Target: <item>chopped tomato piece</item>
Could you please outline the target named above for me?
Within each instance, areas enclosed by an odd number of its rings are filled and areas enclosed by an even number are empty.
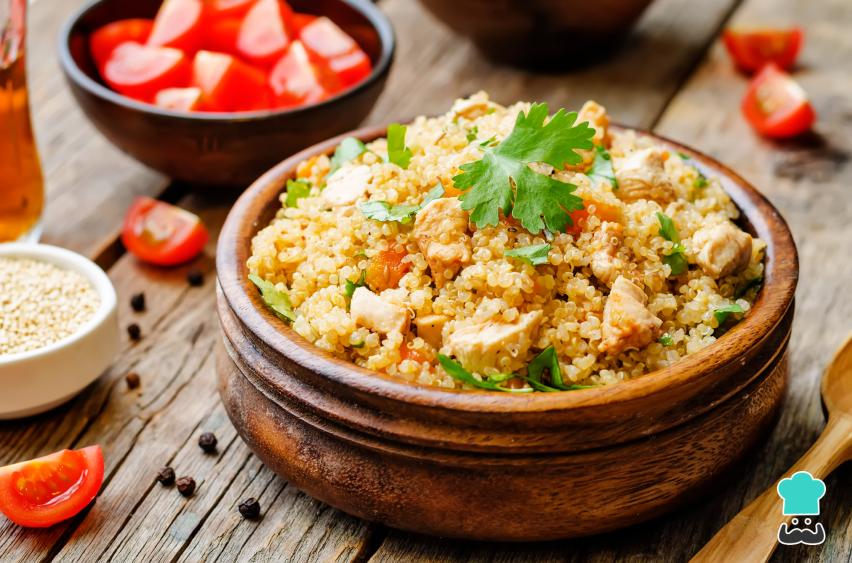
[[[276,107],[292,107],[307,104],[316,103],[328,97],[330,88],[326,87],[321,70],[312,63],[305,49],[300,41],[294,41],[287,52],[271,71],[269,77],[269,83]]]
[[[328,62],[329,69],[333,73],[340,79],[341,84],[345,87],[352,86],[360,82],[370,75],[372,68],[372,64],[368,56],[359,49],[347,55],[335,58]]]
[[[122,230],[122,241],[127,250],[139,259],[156,265],[171,266],[186,262],[197,256],[203,249],[209,237],[208,232],[199,217],[178,207],[146,197],[138,197],[127,212]]]
[[[255,4],[256,0],[208,0],[208,15],[211,19],[226,18],[241,18],[247,14],[251,7]]]
[[[342,87],[347,87],[358,83],[370,74],[372,68],[370,59],[352,38],[327,17],[320,17],[303,28],[300,37],[308,52],[314,57],[323,61],[331,72],[339,78]]]
[[[400,351],[400,355],[401,361],[410,360],[422,363],[426,362],[429,360],[424,354],[417,350],[411,347],[409,343],[406,342],[401,346]]]
[[[754,72],[759,70],[769,63],[774,63],[784,69],[789,69],[794,65],[802,44],[803,35],[801,29],[796,28],[788,29],[757,29],[753,30],[739,29],[727,29],[723,34],[723,41],[729,53],[737,67],[746,72]]]
[[[167,109],[179,111],[199,111],[203,109],[202,101],[203,97],[201,89],[194,87],[188,88],[171,88],[162,90],[155,95],[155,104],[160,107]]]
[[[385,250],[380,252],[371,259],[366,271],[365,280],[366,284],[373,290],[378,291],[398,287],[400,280],[410,268],[410,263],[402,261],[408,254],[403,250]]]
[[[203,93],[207,109],[211,111],[247,111],[265,109],[269,107],[269,99],[266,87],[266,76],[262,71],[244,63],[229,54],[200,51],[196,55],[193,66],[193,82]]]
[[[100,446],[91,446],[78,450],[63,450],[46,456],[0,468],[0,510],[16,524],[27,527],[47,527],[72,517],[88,506],[96,496],[103,482],[104,462]]]
[[[165,0],[158,11],[151,34],[148,40],[148,45],[178,48],[186,52],[191,56],[200,46],[203,35],[203,24],[205,7],[202,0]]]
[[[131,41],[116,47],[104,68],[103,78],[111,88],[129,97],[150,102],[159,91],[167,88],[186,86],[191,72],[191,65],[182,51],[173,48],[145,46]]]
[[[205,28],[205,34],[202,43],[203,50],[225,53],[237,56],[237,40],[242,23],[242,20],[238,18],[221,18],[210,21]]]
[[[267,68],[275,64],[283,55],[292,41],[292,11],[286,3],[280,0],[259,0],[248,12],[243,21],[237,40],[237,49],[240,55],[250,63]]]
[[[296,34],[300,34],[303,29],[309,24],[317,19],[317,16],[311,14],[297,13],[293,13],[292,19],[293,23],[293,29]]]
[[[810,129],[816,116],[804,90],[787,74],[770,62],[758,75],[753,78],[742,101],[742,110],[746,118],[755,130],[768,138],[789,138],[803,133]]]
[[[565,232],[572,235],[577,236],[585,229],[589,215],[593,215],[597,217],[602,221],[618,222],[621,218],[621,212],[618,207],[594,200],[584,200],[584,209],[573,211],[569,214],[572,220],[572,225],[568,226]]]
[[[126,19],[113,22],[100,28],[91,35],[89,40],[92,57],[99,71],[103,75],[103,69],[116,47],[125,42],[135,42],[143,44],[149,39],[153,25],[153,20],[143,19]]]

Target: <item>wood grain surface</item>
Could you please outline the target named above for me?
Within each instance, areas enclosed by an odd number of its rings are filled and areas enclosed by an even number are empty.
[[[685,561],[740,509],[780,475],[811,444],[824,423],[818,395],[819,376],[835,348],[852,328],[848,283],[852,278],[852,166],[852,39],[852,5],[846,0],[707,0],[659,0],[651,6],[617,58],[596,66],[566,74],[530,74],[488,63],[409,0],[384,0],[380,4],[394,20],[399,40],[398,58],[384,95],[368,120],[370,124],[443,111],[455,97],[485,88],[502,103],[526,98],[574,107],[587,98],[598,98],[622,123],[651,128],[718,157],[764,191],[788,219],[798,244],[802,268],[790,356],[792,375],[780,421],[769,441],[723,486],[708,493],[710,499],[644,525],[580,541],[508,546],[442,540],[389,530],[348,517],[303,495],[265,469],[236,436],[215,394],[211,349],[217,334],[213,294],[213,245],[195,267],[205,271],[205,285],[190,289],[183,278],[187,268],[167,270],[148,269],[123,253],[115,240],[125,208],[136,193],[161,194],[201,213],[215,233],[231,202],[183,195],[187,192],[120,154],[95,132],[72,103],[55,61],[55,37],[62,22],[83,0],[37,0],[31,5],[29,59],[34,117],[49,187],[45,240],[86,253],[106,264],[119,292],[122,324],[140,322],[145,336],[137,345],[126,344],[114,367],[74,401],[56,411],[27,420],[0,424],[0,464],[18,461],[63,448],[101,443],[106,457],[106,484],[93,508],[64,524],[44,531],[24,530],[0,521],[0,561],[184,560],[485,561]],[[728,23],[799,22],[806,30],[806,45],[797,77],[810,94],[820,117],[815,134],[804,141],[775,144],[757,139],[742,120],[737,107],[746,81],[733,71],[717,39],[720,29]],[[821,520],[829,533],[824,546],[781,548],[774,554],[775,561],[848,561],[852,555],[852,473],[846,465],[828,479]],[[198,480],[198,492],[188,500],[154,482],[155,470],[167,463]],[[258,523],[241,520],[235,506],[248,495],[260,498],[264,515]],[[195,443],[202,430],[218,433],[218,454],[205,456]],[[145,289],[149,310],[138,316],[126,305],[130,294]],[[128,391],[123,379],[127,370],[137,370],[143,381],[138,391]]]

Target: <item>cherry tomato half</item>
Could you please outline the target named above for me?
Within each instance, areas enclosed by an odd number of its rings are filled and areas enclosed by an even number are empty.
[[[266,68],[270,67],[278,61],[287,49],[293,38],[292,11],[288,4],[280,0],[260,0],[251,7],[244,19],[237,40],[237,49],[242,58],[251,63]]]
[[[143,19],[126,19],[110,23],[95,31],[90,37],[90,50],[99,72],[103,73],[103,69],[116,47],[125,42],[135,42],[143,44],[149,39],[153,25],[153,20]]]
[[[736,66],[743,71],[749,73],[757,71],[770,62],[775,64],[784,69],[789,69],[794,65],[802,44],[803,35],[801,29],[797,28],[788,29],[728,29],[723,32],[723,41]]]
[[[372,69],[371,62],[369,58],[351,37],[327,17],[319,17],[304,27],[301,31],[300,38],[305,47],[314,59],[321,61],[339,80],[341,87],[351,86],[359,82],[368,76]]]
[[[142,261],[163,266],[177,265],[191,260],[201,252],[209,238],[208,232],[198,216],[178,207],[146,197],[139,197],[131,206],[126,215],[122,230],[122,241],[128,251]]]
[[[741,108],[747,120],[756,131],[769,138],[790,138],[805,132],[811,128],[816,116],[804,90],[786,73],[773,64],[769,64],[753,78],[742,101]]]
[[[97,445],[77,450],[63,450],[46,456],[0,468],[0,509],[12,522],[27,527],[47,527],[72,517],[85,508],[96,496],[103,482],[104,464],[101,448]]]
[[[194,87],[188,88],[169,88],[162,90],[156,94],[154,102],[157,106],[167,109],[179,111],[203,111],[204,107],[203,100],[203,95],[201,89]]]
[[[193,64],[193,84],[203,91],[206,107],[210,111],[247,111],[267,109],[270,105],[265,73],[227,54],[204,51],[198,51]]]
[[[165,0],[158,11],[148,44],[155,46],[175,47],[182,50],[191,56],[200,46],[203,35],[203,25],[205,9],[205,4],[200,0]]]
[[[131,41],[120,45],[115,49],[104,67],[103,78],[112,89],[129,97],[148,102],[152,101],[157,92],[165,88],[185,86],[189,79],[191,72],[190,62],[182,51],[173,48],[145,46]]]

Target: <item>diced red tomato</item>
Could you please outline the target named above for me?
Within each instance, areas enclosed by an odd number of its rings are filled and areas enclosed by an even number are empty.
[[[240,19],[247,14],[251,7],[255,4],[256,0],[208,0],[208,15],[211,19],[226,18],[236,18]]]
[[[127,250],[140,260],[162,266],[171,266],[186,262],[197,256],[203,249],[209,237],[208,232],[198,216],[178,207],[146,197],[138,197],[130,207],[125,218],[122,230],[122,241]]]
[[[590,214],[596,216],[602,221],[618,222],[621,218],[621,212],[618,207],[594,200],[584,200],[584,208],[570,213],[572,221],[572,225],[566,228],[566,233],[576,236],[580,234],[586,226]]]
[[[796,136],[809,130],[815,120],[816,116],[804,90],[786,73],[771,62],[753,78],[742,101],[742,110],[746,118],[755,130],[768,138],[787,138]]]
[[[155,46],[163,46],[181,49],[191,56],[200,47],[203,36],[203,31],[205,4],[200,0],[165,0],[158,11],[148,44]]]
[[[342,87],[351,86],[362,80],[370,74],[371,68],[371,61],[354,40],[339,27],[327,17],[319,17],[301,30],[300,38],[308,52],[314,57],[323,61],[331,72],[339,78]]]
[[[284,108],[320,102],[329,96],[329,91],[333,89],[326,86],[321,70],[312,63],[305,48],[300,41],[294,41],[287,52],[271,71],[269,77],[269,85],[273,95],[275,106]]]
[[[803,35],[801,29],[796,28],[788,29],[727,29],[723,34],[723,41],[736,66],[743,71],[749,73],[757,71],[770,62],[775,64],[784,69],[789,69],[794,65],[802,44]]]
[[[116,47],[125,42],[135,42],[143,44],[149,39],[153,25],[153,20],[143,19],[126,19],[110,23],[95,31],[90,37],[90,50],[99,72],[103,73],[103,69]]]
[[[78,450],[63,450],[46,456],[0,468],[0,510],[16,524],[27,527],[48,527],[72,517],[89,505],[96,496],[103,482],[104,462],[100,446],[91,446]]]
[[[297,35],[301,34],[301,31],[309,24],[317,19],[317,16],[311,14],[297,13],[293,13],[292,19],[293,23],[293,29],[295,34]]]
[[[203,110],[203,95],[201,89],[194,87],[187,88],[169,88],[161,91],[156,94],[154,102],[157,106],[167,109],[179,111],[199,111]]]
[[[267,68],[275,64],[282,56],[288,48],[293,38],[292,11],[286,3],[280,0],[258,0],[247,13],[243,21],[237,40],[237,49],[242,58],[253,64]]]
[[[213,20],[206,25],[204,38],[202,42],[202,48],[208,51],[219,52],[237,56],[237,41],[242,23],[242,20],[238,18],[222,18]]]
[[[380,252],[371,259],[366,271],[365,280],[368,287],[376,291],[383,291],[387,289],[398,287],[400,280],[410,268],[410,263],[402,261],[408,254],[403,250],[385,250]]]
[[[193,66],[193,84],[202,90],[207,109],[211,111],[247,111],[265,109],[269,107],[269,98],[266,86],[266,76],[262,71],[244,63],[229,54],[200,51],[196,55]]]
[[[191,65],[182,51],[174,48],[145,46],[131,41],[120,45],[115,49],[104,67],[104,79],[111,88],[131,98],[149,102],[153,100],[158,91],[171,87],[181,87],[187,85],[191,72]]]
[[[358,49],[352,53],[329,60],[328,65],[331,72],[335,74],[340,80],[343,87],[347,87],[357,84],[370,75],[372,68],[372,64],[368,56],[362,50]]]

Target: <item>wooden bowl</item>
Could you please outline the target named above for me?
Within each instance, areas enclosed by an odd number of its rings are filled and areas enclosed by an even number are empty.
[[[419,0],[431,13],[458,34],[468,37],[487,58],[500,62],[529,67],[548,69],[582,66],[618,46],[652,0]]]
[[[102,25],[121,19],[138,17],[153,18],[163,0],[95,0],[81,9],[68,20],[61,33],[59,44],[60,64],[76,101],[99,131],[120,149],[141,162],[173,178],[197,185],[228,186],[246,186],[286,155],[358,126],[371,110],[382,91],[395,54],[395,39],[392,27],[386,16],[368,0],[290,0],[292,7],[299,11],[328,16],[351,35],[371,58],[374,70],[365,81],[319,104],[292,109],[235,113],[189,113],[166,110],[130,99],[109,89],[101,80],[89,53],[88,36]]]
[[[237,200],[222,230],[217,251],[218,311],[224,337],[216,358],[221,397],[239,434],[268,466],[305,492],[343,511],[401,529],[435,535],[486,540],[543,540],[593,534],[634,524],[673,509],[698,494],[712,492],[707,486],[755,447],[773,423],[787,378],[786,350],[790,334],[798,266],[795,246],[787,225],[771,204],[742,178],[715,161],[677,143],[654,137],[672,150],[689,154],[704,174],[716,176],[745,215],[741,225],[767,242],[765,284],[749,314],[715,343],[669,367],[617,385],[560,393],[513,394],[447,390],[409,383],[357,367],[316,348],[271,314],[246,276],[251,238],[274,216],[282,187],[302,159],[334,150],[341,136],[287,159],[260,178]],[[384,128],[353,133],[366,142],[385,134]]]

